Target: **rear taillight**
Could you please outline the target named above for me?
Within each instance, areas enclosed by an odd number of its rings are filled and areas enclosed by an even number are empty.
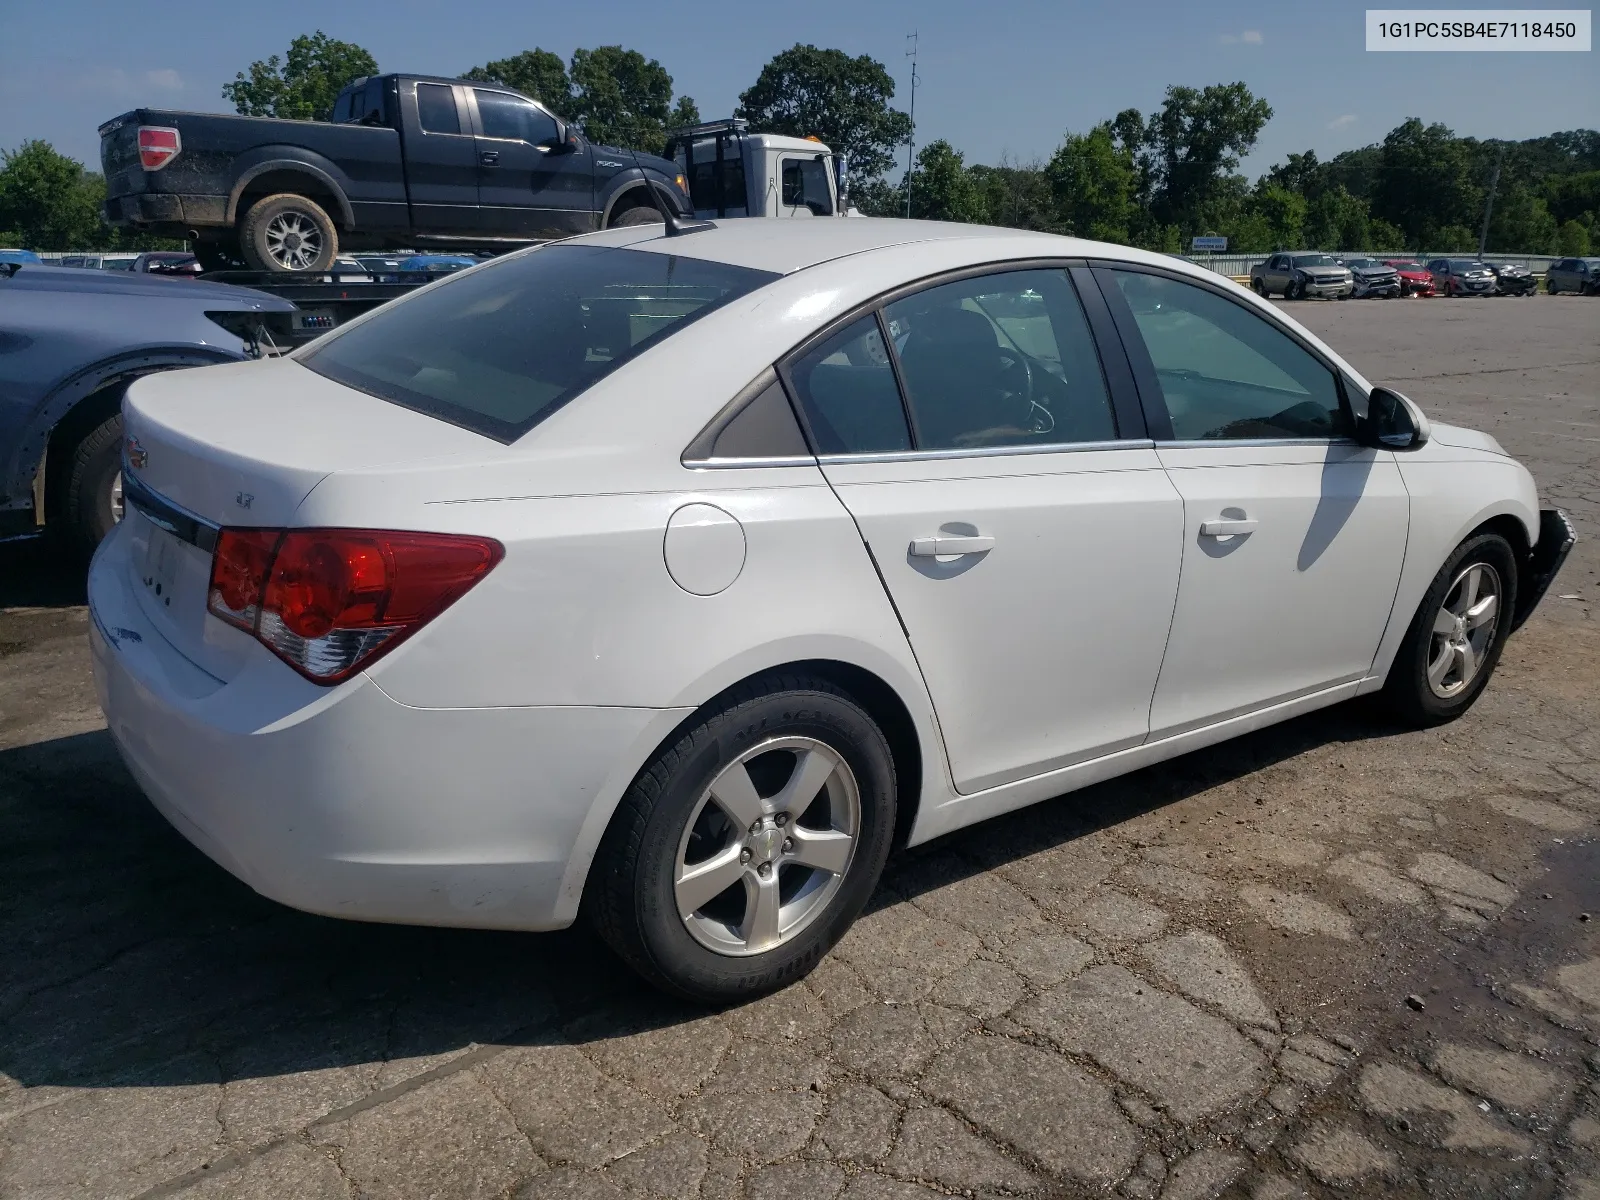
[[[208,610],[218,618],[248,632],[308,679],[325,685],[339,682],[390,650],[457,600],[502,559],[503,547],[494,539],[434,533],[340,529],[223,529],[218,536],[208,592]]]
[[[168,165],[181,152],[181,141],[178,129],[170,127],[152,127],[140,126],[137,131],[137,141],[142,168],[147,171],[156,171]]]

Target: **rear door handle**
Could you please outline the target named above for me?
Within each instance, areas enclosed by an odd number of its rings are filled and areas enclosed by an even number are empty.
[[[480,162],[484,165],[494,166],[498,164],[499,158],[499,151],[480,151]]]
[[[934,537],[919,538],[912,541],[909,553],[914,556],[948,556],[984,553],[992,549],[996,543],[994,537],[985,535],[942,535]]]
[[[1200,526],[1200,535],[1208,537],[1223,537],[1250,533],[1257,528],[1258,522],[1254,519],[1215,519],[1202,522]]]

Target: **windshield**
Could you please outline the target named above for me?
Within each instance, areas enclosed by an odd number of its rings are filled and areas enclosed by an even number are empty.
[[[1324,254],[1301,254],[1292,257],[1292,264],[1296,267],[1319,266],[1335,266],[1339,265],[1332,256]]]
[[[777,278],[774,274],[674,255],[598,246],[554,246],[489,264],[432,286],[316,343],[298,358],[308,368],[343,384],[507,443],[612,371],[698,317]]]
[[[1421,271],[1424,269],[1419,263],[1412,261],[1389,260],[1389,265],[1399,270]]]
[[[1358,258],[1345,259],[1345,265],[1350,267],[1363,269],[1377,267],[1382,265],[1375,260],[1370,258]]]
[[[1457,272],[1482,271],[1489,270],[1488,266],[1480,261],[1472,260],[1450,260],[1450,270]]]

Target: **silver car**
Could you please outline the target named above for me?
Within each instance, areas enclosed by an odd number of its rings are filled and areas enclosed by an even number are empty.
[[[1279,252],[1264,263],[1258,264],[1251,270],[1251,287],[1264,298],[1277,293],[1288,299],[1303,299],[1314,296],[1341,298],[1349,295],[1354,289],[1352,273],[1335,258],[1321,252]]]
[[[1430,260],[1427,266],[1433,278],[1437,292],[1442,296],[1491,295],[1495,293],[1497,286],[1497,276],[1489,265],[1479,260],[1466,258],[1440,259]]]
[[[1355,256],[1338,259],[1352,273],[1353,289],[1350,295],[1355,298],[1398,297],[1402,291],[1398,271],[1392,266],[1375,258]]]

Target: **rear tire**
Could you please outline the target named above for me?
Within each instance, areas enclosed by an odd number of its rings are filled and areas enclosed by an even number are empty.
[[[1252,290],[1260,297],[1264,298],[1269,298],[1269,292],[1260,278],[1254,278],[1251,282]]]
[[[72,455],[66,496],[65,515],[70,536],[85,553],[91,553],[121,519],[121,461],[122,423],[120,414],[115,414],[97,426],[78,444]]]
[[[1511,545],[1499,534],[1487,533],[1468,538],[1446,560],[1423,598],[1392,665],[1381,695],[1391,713],[1411,726],[1426,727],[1454,720],[1472,706],[1489,681],[1510,631],[1516,604],[1517,568]],[[1494,602],[1480,620],[1471,614],[1491,595]],[[1481,636],[1485,624],[1490,626],[1487,636]]]
[[[338,234],[333,221],[321,206],[303,196],[292,194],[277,194],[263,198],[251,207],[241,222],[240,240],[243,256],[251,269],[279,273],[324,272],[332,267],[338,253]]]
[[[658,210],[648,205],[642,205],[627,209],[619,215],[614,217],[611,223],[612,228],[637,226],[658,223],[664,223],[664,218]]]
[[[748,1000],[788,985],[808,974],[858,917],[881,876],[895,826],[895,769],[886,738],[868,714],[847,694],[826,679],[774,673],[735,688],[642,770],[621,800],[597,852],[584,897],[588,916],[603,939],[646,980],[666,991],[701,1003],[724,1004]],[[827,846],[840,869],[814,869],[803,862]],[[781,797],[805,776],[791,812]],[[697,869],[714,895],[690,890]]]

